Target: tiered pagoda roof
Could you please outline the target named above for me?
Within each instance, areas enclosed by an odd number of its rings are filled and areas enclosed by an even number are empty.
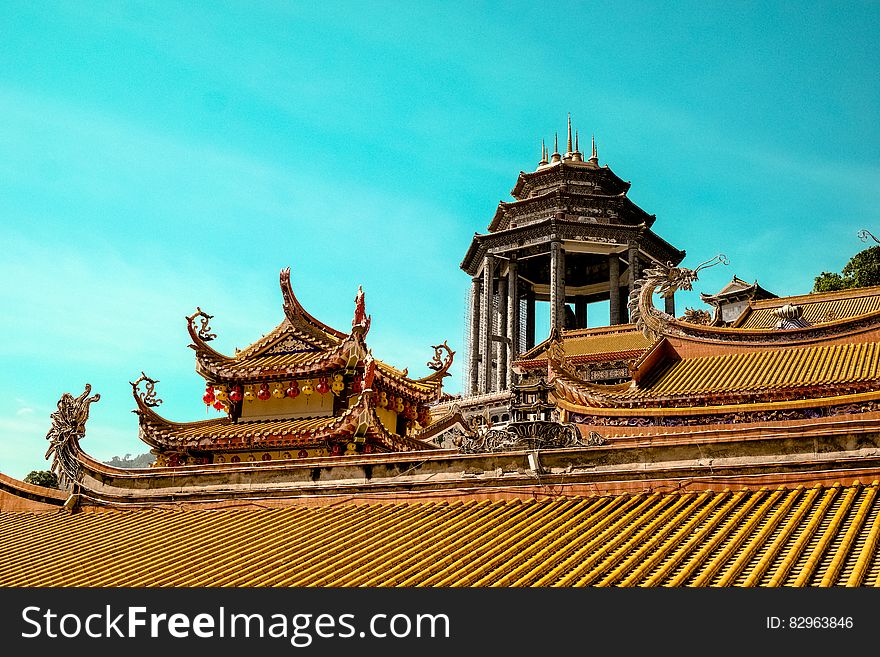
[[[225,417],[196,422],[177,423],[157,415],[153,381],[145,376],[132,384],[140,418],[140,435],[165,464],[269,460],[378,451],[407,451],[433,448],[409,435],[430,421],[426,405],[440,398],[453,354],[444,344],[435,347],[435,358],[428,364],[436,371],[420,379],[409,378],[408,372],[374,360],[365,343],[372,319],[366,315],[363,291],[358,292],[351,332],[345,334],[317,320],[302,307],[290,285],[290,269],[284,269],[280,276],[284,316],[282,322],[265,336],[229,357],[217,351],[208,343],[215,338],[208,323],[213,318],[200,309],[186,319],[196,357],[196,370],[206,381],[205,403],[214,405]],[[145,392],[139,385],[146,380]]]
[[[572,140],[571,121],[569,116],[567,149],[565,153],[559,153],[558,141],[551,155],[542,143],[542,158],[533,172],[521,171],[512,192],[513,201],[500,201],[485,234],[476,234],[460,266],[471,275],[475,275],[484,254],[511,244],[531,242],[539,235],[552,233],[562,240],[585,240],[613,244],[626,244],[631,240],[638,240],[647,251],[661,261],[680,262],[686,254],[667,242],[650,229],[657,218],[635,204],[627,195],[631,183],[620,178],[606,165],[600,165],[594,138],[591,157],[585,159],[579,149],[577,133]]]

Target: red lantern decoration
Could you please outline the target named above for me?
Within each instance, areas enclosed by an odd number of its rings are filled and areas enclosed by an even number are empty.
[[[362,380],[359,378],[355,378],[351,381],[350,388],[352,393],[358,393],[362,392]]]
[[[212,389],[208,389],[203,396],[202,401],[208,406],[212,405],[215,401],[215,397]]]
[[[334,456],[338,456],[342,454],[343,452],[343,446],[340,444],[333,444],[331,448],[331,454]]]
[[[230,401],[235,402],[242,401],[243,397],[242,387],[238,385],[233,387],[229,393],[229,397]]]
[[[259,399],[264,401],[269,399],[271,396],[271,392],[267,383],[263,383],[256,395]]]
[[[296,398],[300,394],[300,390],[298,384],[298,382],[294,380],[290,384],[286,390],[287,397],[292,398]]]
[[[222,401],[218,400],[216,400],[213,405],[214,408],[219,411],[223,411],[225,409],[225,405]]]
[[[324,377],[320,377],[318,382],[315,387],[315,390],[319,393],[323,395],[330,391],[330,387],[328,381],[328,379],[325,375]]]

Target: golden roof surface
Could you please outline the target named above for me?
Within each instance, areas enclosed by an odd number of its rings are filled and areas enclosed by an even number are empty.
[[[571,358],[588,360],[607,355],[615,359],[642,352],[648,349],[652,343],[639,331],[634,328],[628,330],[588,329],[562,332],[565,358]],[[546,342],[534,349],[520,356],[519,360],[523,361],[538,360],[546,360],[548,344]]]
[[[586,497],[563,497],[550,500],[469,501],[404,504],[200,510],[133,510],[86,513],[0,513],[0,586],[438,586],[880,586],[880,557],[877,553],[880,521],[877,481],[869,485],[862,484],[714,492],[705,491]]]
[[[880,287],[873,287],[845,291],[778,298],[752,302],[751,309],[736,327],[748,329],[774,328],[779,319],[772,311],[786,304],[793,304],[802,307],[802,318],[811,324],[817,324],[856,317],[873,312],[880,311]]]
[[[299,435],[306,436],[325,428],[334,423],[339,417],[327,416],[328,417],[260,420],[240,420],[234,422],[227,417],[185,424],[170,424],[155,431],[171,440],[190,442],[201,441],[214,442],[218,440],[226,441],[236,439],[252,438],[258,446],[261,438],[280,436],[290,437]]]
[[[755,391],[810,386],[841,385],[871,381],[880,378],[880,343],[869,342],[756,351],[685,359],[675,362],[644,387],[633,388],[617,393],[623,397],[637,397],[737,391]]]

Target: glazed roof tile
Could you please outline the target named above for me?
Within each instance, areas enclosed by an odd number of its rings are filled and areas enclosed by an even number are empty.
[[[610,331],[606,329],[585,329],[562,332],[564,354],[567,359],[584,360],[591,360],[631,358],[641,354],[651,346],[651,342],[639,331],[634,328],[620,330],[619,326],[616,330]],[[535,361],[546,361],[550,341],[545,341],[532,350],[521,355],[518,360],[522,362]]]
[[[795,304],[802,308],[802,318],[811,324],[816,324],[855,317],[880,311],[880,287],[875,287],[833,293],[805,295],[753,302],[750,310],[736,327],[747,329],[774,328],[780,319],[771,311],[787,304]]]
[[[880,343],[869,342],[754,351],[731,354],[684,359],[674,362],[642,386],[629,388],[616,393],[623,397],[654,397],[672,395],[686,395],[736,391],[748,391],[857,383],[880,379]]]
[[[866,485],[688,492],[502,501],[201,510],[131,510],[96,513],[0,513],[0,586],[178,586],[379,586],[558,586],[870,586],[880,584],[880,556],[876,550],[880,536],[880,505],[876,482]]]

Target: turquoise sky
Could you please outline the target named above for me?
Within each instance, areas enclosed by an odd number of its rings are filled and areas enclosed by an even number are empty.
[[[160,380],[161,414],[180,421],[206,417],[183,318],[198,305],[213,314],[218,348],[231,353],[274,327],[282,317],[277,271],[289,264],[298,297],[313,314],[342,330],[350,325],[356,288],[363,284],[374,323],[368,340],[378,358],[423,374],[433,345],[446,338],[464,362],[462,311],[469,279],[458,267],[474,232],[484,232],[499,200],[507,199],[519,171],[535,169],[541,140],[564,128],[567,111],[582,135],[596,134],[601,160],[632,185],[630,198],[657,218],[654,230],[687,253],[686,266],[724,251],[732,265],[705,271],[694,294],[678,304],[696,306],[698,291],[714,292],[736,274],[780,294],[805,293],[822,270],[838,271],[861,247],[859,228],[880,229],[880,91],[877,84],[879,3],[536,3],[322,3],[16,2],[0,2],[0,327],[0,472],[18,477],[41,467],[50,415],[60,394],[91,383],[103,399],[93,406],[84,448],[100,459],[142,451],[128,383],[143,371]],[[462,370],[456,367],[448,388],[458,392]]]

